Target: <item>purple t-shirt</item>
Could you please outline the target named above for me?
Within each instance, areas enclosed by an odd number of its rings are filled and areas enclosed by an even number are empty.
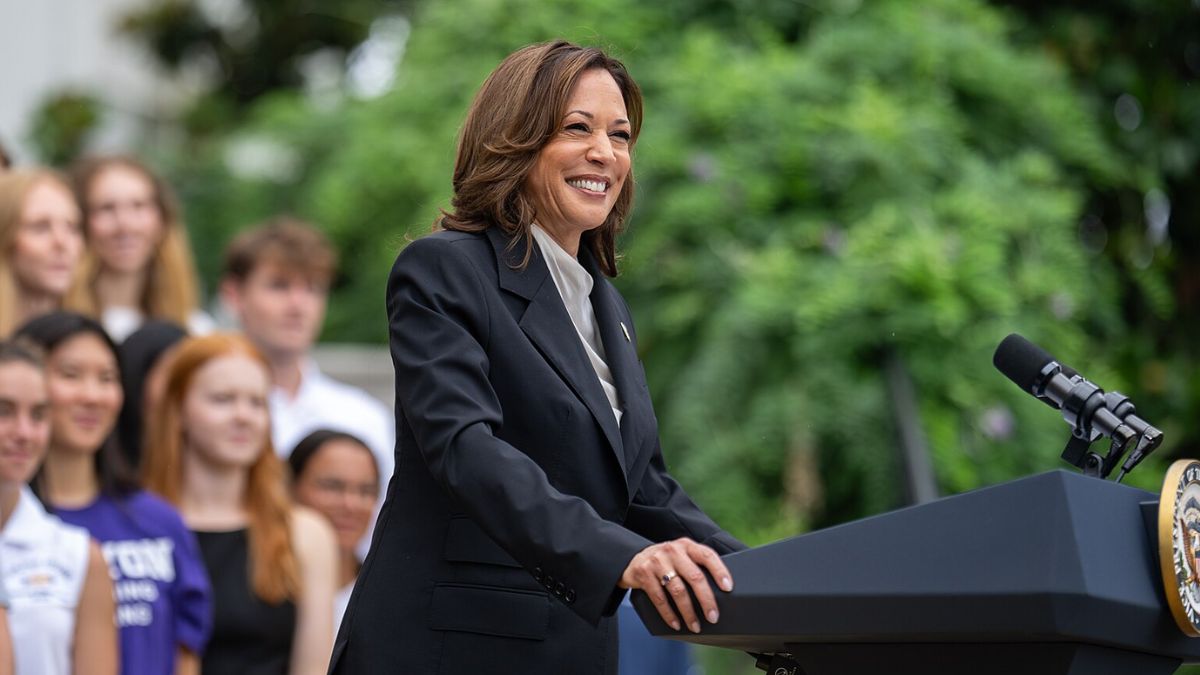
[[[92,505],[79,509],[56,508],[52,511],[65,522],[85,528],[100,543],[114,583],[120,639],[121,672],[126,675],[170,675],[174,673],[177,650],[181,645],[201,656],[211,631],[212,613],[210,585],[194,535],[187,529],[177,511],[164,500],[145,491],[137,491],[125,498],[100,497]]]

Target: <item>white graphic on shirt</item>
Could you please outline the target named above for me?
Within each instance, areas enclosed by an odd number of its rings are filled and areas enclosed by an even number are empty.
[[[114,583],[114,591],[117,604],[117,620],[119,626],[147,626],[152,624],[154,619],[153,603],[160,599],[159,583],[172,583],[176,575],[173,556],[174,542],[168,537],[150,539],[109,541],[102,544],[102,550]]]

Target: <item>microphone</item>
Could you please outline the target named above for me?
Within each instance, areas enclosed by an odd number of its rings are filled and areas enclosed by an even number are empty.
[[[1064,459],[1087,470],[1090,459],[1085,457],[1089,445],[1102,435],[1114,440],[1113,449],[1099,467],[1091,467],[1104,478],[1132,441],[1140,439],[1135,449],[1123,465],[1119,480],[1161,443],[1162,433],[1136,415],[1134,407],[1128,398],[1117,392],[1106,393],[1072,369],[1064,366],[1035,344],[1014,333],[1006,337],[996,349],[993,362],[997,369],[1021,388],[1061,412],[1065,420],[1072,428],[1073,439],[1063,454]]]

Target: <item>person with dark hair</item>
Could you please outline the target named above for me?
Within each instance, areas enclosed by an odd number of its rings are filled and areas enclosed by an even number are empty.
[[[0,173],[11,168],[12,168],[12,161],[3,143],[0,143]]]
[[[333,526],[337,539],[339,558],[338,591],[334,599],[334,628],[340,623],[362,563],[355,549],[372,523],[379,492],[379,471],[373,454],[363,441],[352,434],[326,429],[318,429],[304,437],[289,454],[288,463],[291,470],[293,495],[296,502],[313,509],[326,517]]]
[[[169,321],[151,319],[127,337],[119,346],[121,381],[125,397],[118,420],[117,436],[127,464],[136,474],[140,471],[145,430],[144,422],[161,394],[170,357],[174,353],[174,349],[188,334],[181,326]]]
[[[87,247],[76,280],[66,298],[65,307],[99,319],[116,342],[121,342],[148,318],[165,319],[188,328],[193,335],[213,331],[213,319],[200,309],[199,285],[181,209],[167,183],[146,164],[131,156],[103,156],[84,159],[73,168],[72,176],[76,198],[82,210]]]
[[[642,95],[623,64],[600,50],[558,41],[524,47],[506,58],[482,84],[460,132],[450,211],[439,218],[440,231],[412,242],[400,253],[389,278],[386,294],[396,391],[397,469],[334,649],[333,673],[616,673],[618,661],[614,613],[629,588],[645,591],[669,626],[694,632],[719,619],[716,592],[704,575],[709,573],[722,591],[732,590],[733,579],[718,555],[745,547],[697,508],[665,467],[629,310],[609,279],[617,270],[616,239],[633,205],[631,158],[642,124]]]
[[[9,599],[8,615],[13,659],[17,674],[60,675],[116,675],[118,666],[118,640],[114,620],[113,587],[103,553],[83,528],[66,524],[46,510],[27,484],[45,455],[50,436],[50,401],[41,355],[20,343],[0,342],[0,575]],[[13,672],[11,662],[6,672]]]
[[[50,450],[33,480],[33,487],[54,514],[66,522],[86,528],[101,543],[118,599],[116,618],[120,631],[121,670],[125,675],[195,673],[210,630],[210,589],[196,540],[185,526],[178,512],[162,499],[140,488],[124,464],[113,433],[123,399],[117,349],[99,322],[76,313],[61,311],[39,317],[21,326],[16,335],[45,349],[51,425]]]

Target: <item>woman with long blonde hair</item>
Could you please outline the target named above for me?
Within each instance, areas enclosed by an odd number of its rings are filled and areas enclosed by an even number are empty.
[[[0,338],[10,335],[16,327],[31,318],[58,308],[71,285],[80,261],[83,245],[80,227],[81,215],[67,183],[53,171],[42,169],[25,169],[0,173]]]
[[[98,318],[118,343],[149,318],[170,320],[198,334],[212,331],[213,319],[198,309],[200,300],[194,262],[180,210],[168,185],[142,162],[128,156],[106,156],[84,160],[73,170],[74,193],[82,210],[87,247],[76,279],[66,300],[67,308]]]
[[[172,360],[163,396],[150,420],[143,462],[146,486],[173,502],[197,537],[213,585],[214,629],[202,661],[203,674],[256,672],[298,675],[325,673],[332,644],[332,606],[336,574],[336,541],[330,526],[315,512],[290,504],[284,468],[271,446],[267,400],[270,384],[267,361],[247,339],[233,334],[214,334],[184,341]]]

